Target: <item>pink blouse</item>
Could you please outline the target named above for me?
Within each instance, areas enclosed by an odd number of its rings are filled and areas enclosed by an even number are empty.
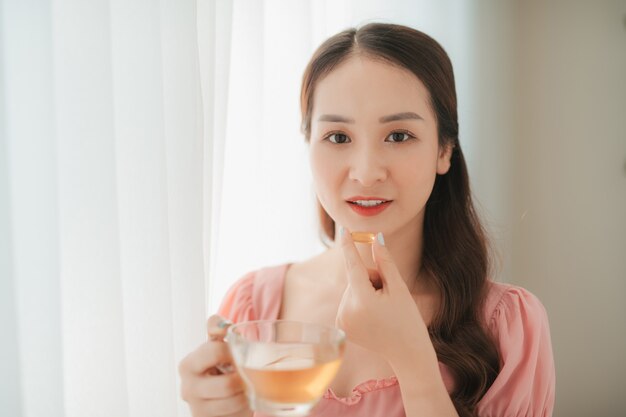
[[[546,311],[536,296],[521,288],[492,281],[485,306],[484,318],[497,344],[500,355],[501,370],[495,381],[478,404],[477,412],[482,417],[552,416],[555,394],[555,373],[550,335]],[[251,320],[276,319],[280,311],[284,281],[288,265],[281,265],[249,273],[234,284],[227,294],[219,310],[219,314],[235,322]],[[312,413],[313,417],[350,416],[385,417],[404,417],[405,413],[397,379],[392,376],[381,380],[368,380],[356,386],[349,397],[339,397],[329,388]],[[439,363],[442,377],[449,392],[453,390],[454,382],[445,364]]]

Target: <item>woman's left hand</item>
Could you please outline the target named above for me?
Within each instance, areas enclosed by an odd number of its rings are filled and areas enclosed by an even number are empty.
[[[362,260],[348,230],[344,228],[339,240],[343,251],[348,279],[348,285],[343,295],[336,318],[336,325],[345,331],[349,340],[390,360],[402,356],[404,352],[432,348],[426,325],[417,306],[387,249],[378,239],[372,245],[373,258],[376,265],[376,270],[368,270]]]

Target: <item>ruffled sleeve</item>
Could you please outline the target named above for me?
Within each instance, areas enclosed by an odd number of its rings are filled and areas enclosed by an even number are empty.
[[[506,286],[489,319],[488,326],[499,346],[501,370],[495,381],[478,404],[478,415],[482,417],[527,417],[552,416],[555,396],[555,371],[549,327],[546,311],[537,297],[522,288]]]
[[[244,276],[234,283],[225,296],[218,311],[219,315],[235,323],[252,320],[255,319],[253,304],[253,292],[255,273],[251,272]]]

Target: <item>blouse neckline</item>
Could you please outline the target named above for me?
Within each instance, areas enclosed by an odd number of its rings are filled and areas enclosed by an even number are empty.
[[[392,387],[398,385],[398,381],[396,376],[391,376],[391,377],[380,379],[371,379],[363,382],[354,387],[350,395],[346,397],[337,396],[331,388],[327,388],[326,392],[323,397],[326,399],[330,399],[338,401],[347,405],[353,405],[359,402],[364,394]]]

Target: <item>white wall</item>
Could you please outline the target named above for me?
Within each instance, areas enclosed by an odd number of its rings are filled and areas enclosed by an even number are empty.
[[[623,382],[626,369],[626,248],[626,1],[555,2],[518,2],[515,9],[514,72],[515,141],[512,150],[514,180],[509,186],[512,245],[511,280],[528,288],[540,296],[549,312],[557,371],[557,404],[555,416],[626,416],[626,399]]]
[[[468,100],[466,113],[460,106],[461,140],[467,158],[474,191],[502,262],[496,279],[524,286],[540,297],[549,313],[557,373],[556,417],[626,416],[623,380],[626,375],[626,253],[626,0],[477,2],[472,3],[472,54],[469,86],[463,86],[470,94],[469,99],[459,91],[460,104]]]

